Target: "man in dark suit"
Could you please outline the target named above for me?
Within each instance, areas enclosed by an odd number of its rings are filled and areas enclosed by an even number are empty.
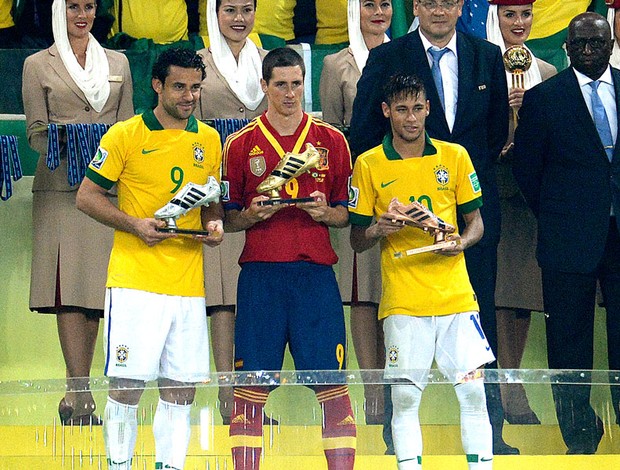
[[[486,41],[456,32],[456,23],[462,12],[463,0],[414,0],[414,13],[420,23],[418,30],[384,44],[372,50],[359,82],[351,120],[350,141],[353,154],[357,155],[381,143],[382,138],[389,129],[388,120],[383,116],[381,107],[383,82],[396,73],[415,74],[423,81],[430,104],[430,114],[426,120],[426,130],[431,137],[460,144],[468,150],[481,183],[484,203],[481,209],[484,225],[484,236],[479,243],[465,251],[468,273],[478,299],[483,327],[493,351],[497,352],[497,340],[494,296],[500,223],[500,208],[493,164],[499,155],[507,139],[509,111],[506,79],[500,49]],[[487,404],[493,430],[495,454],[519,453],[517,449],[508,446],[501,437],[504,417],[498,383],[487,383],[485,387],[487,396]]]
[[[537,258],[542,271],[549,368],[591,370],[593,366],[593,333],[596,281],[600,282],[607,313],[609,369],[620,369],[620,239],[616,214],[620,215],[620,150],[615,144],[618,132],[620,88],[620,72],[608,66],[613,44],[610,28],[604,17],[593,13],[583,13],[570,22],[566,46],[572,66],[529,91],[525,95],[515,138],[514,173],[523,194],[538,220],[538,237]],[[552,385],[558,421],[569,454],[594,454],[603,433],[602,424],[590,405],[590,385]],[[613,406],[617,417],[620,391],[612,387]]]

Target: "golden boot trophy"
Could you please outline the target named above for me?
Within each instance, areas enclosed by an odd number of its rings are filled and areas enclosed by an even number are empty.
[[[447,239],[446,236],[455,232],[457,228],[438,217],[424,205],[416,201],[414,201],[407,205],[400,203],[397,198],[393,198],[388,207],[388,214],[393,215],[395,220],[398,220],[407,225],[421,229],[434,237],[434,244],[418,248],[408,250],[404,252],[398,252],[393,255],[396,257],[409,256],[415,254],[431,251],[436,251],[448,247],[453,247],[459,244],[459,239]]]
[[[287,152],[278,163],[267,178],[257,186],[257,192],[265,194],[271,199],[264,201],[260,201],[259,205],[289,204],[314,201],[314,197],[294,198],[282,199],[279,192],[286,183],[295,178],[312,169],[317,168],[321,159],[321,155],[312,144],[306,142],[306,148],[304,152],[300,154]]]

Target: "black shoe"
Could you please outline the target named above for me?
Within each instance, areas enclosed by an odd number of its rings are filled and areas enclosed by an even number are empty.
[[[591,455],[596,453],[599,444],[601,439],[604,434],[604,427],[602,421],[597,416],[596,421],[596,433],[593,439],[584,439],[584,442],[579,443],[571,445],[567,450],[566,455]]]
[[[499,440],[494,440],[493,445],[493,455],[519,455],[520,451],[518,448],[510,446],[502,439],[497,439]]]
[[[60,419],[62,425],[78,426],[82,425],[86,426],[90,425],[99,426],[103,424],[101,419],[93,413],[76,416],[73,415],[74,411],[74,408],[67,404],[64,398],[59,403],[58,411]]]

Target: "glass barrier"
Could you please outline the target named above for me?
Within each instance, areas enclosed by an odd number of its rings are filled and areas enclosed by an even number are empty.
[[[229,426],[223,424],[218,397],[218,387],[257,387],[271,390],[265,409],[260,469],[327,469],[321,437],[323,414],[312,389],[332,385],[348,385],[354,417],[357,425],[356,469],[397,469],[396,460],[385,443],[383,424],[384,386],[408,382],[384,380],[383,370],[351,371],[270,371],[212,374],[208,381],[199,383],[191,412],[192,432],[185,469],[233,469]],[[519,389],[523,386],[533,414],[528,424],[504,423],[503,437],[508,444],[520,449],[520,455],[495,455],[494,469],[589,468],[617,468],[620,463],[620,436],[615,398],[620,392],[620,371],[562,371],[538,370],[485,370],[485,381],[489,384],[501,384],[505,402],[521,395]],[[58,400],[65,394],[65,380],[23,380],[0,383],[0,469],[107,469],[102,427],[91,422],[77,425],[62,425],[58,415]],[[453,386],[438,370],[432,370],[422,381],[427,383],[422,398],[419,414],[424,445],[424,469],[457,469],[468,468],[461,441],[459,406]],[[595,455],[569,455],[558,425],[552,388],[565,387],[578,393],[591,389],[590,403],[601,421],[602,438]],[[152,425],[158,398],[157,383],[148,382],[138,408],[138,433],[133,462],[133,469],[154,469],[155,454]],[[94,414],[103,415],[109,384],[108,378],[90,378],[90,388],[99,407]],[[365,393],[374,399],[365,400]]]

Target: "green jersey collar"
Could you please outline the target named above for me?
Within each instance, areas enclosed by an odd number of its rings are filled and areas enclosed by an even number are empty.
[[[391,132],[388,132],[384,137],[382,144],[383,149],[386,156],[388,160],[401,160],[402,158],[393,147],[393,137]],[[427,133],[425,131],[425,145],[422,156],[433,155],[437,154],[437,149],[433,145]]]
[[[165,130],[154,114],[153,109],[149,109],[142,114],[143,121],[149,130],[152,131]],[[198,133],[198,126],[196,118],[192,115],[190,115],[186,126],[185,131],[189,132]]]

